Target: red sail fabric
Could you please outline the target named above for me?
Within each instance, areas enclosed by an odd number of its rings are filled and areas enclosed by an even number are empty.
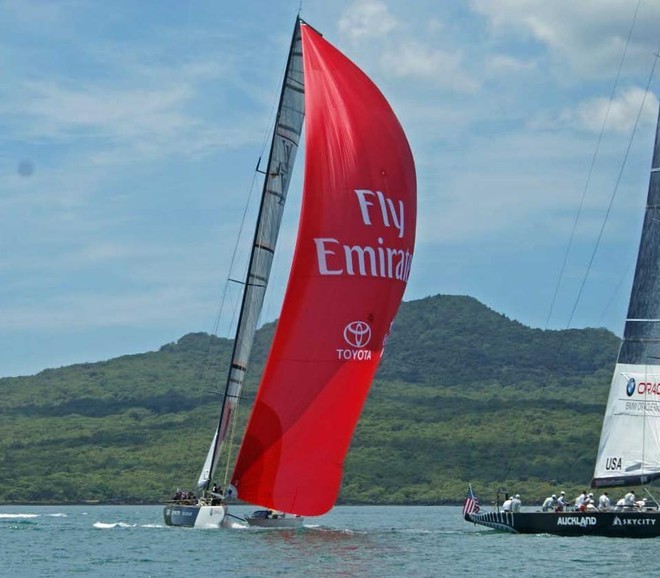
[[[303,515],[321,515],[333,507],[340,487],[344,458],[405,289],[414,247],[416,215],[416,179],[412,153],[399,122],[382,94],[364,73],[310,27],[302,25],[306,120],[305,132],[306,152],[302,212],[293,264],[275,337],[232,478],[239,499],[270,508]]]

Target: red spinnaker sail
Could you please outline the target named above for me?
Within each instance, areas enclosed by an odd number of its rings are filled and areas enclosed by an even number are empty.
[[[411,150],[399,122],[381,92],[362,71],[310,27],[302,25],[306,121],[306,155],[302,212],[292,269],[276,333],[232,478],[240,499],[259,505],[302,515],[321,515],[333,507],[340,487],[344,459],[390,329],[404,293],[414,248],[416,215],[416,178]]]

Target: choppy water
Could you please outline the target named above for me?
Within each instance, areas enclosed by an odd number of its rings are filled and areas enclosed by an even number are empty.
[[[324,517],[308,519],[304,528],[296,530],[235,529],[199,530],[166,527],[162,521],[162,507],[80,506],[71,507],[3,506],[0,510],[0,576],[31,577],[90,575],[104,577],[290,576],[345,577],[534,576],[616,576],[657,577],[659,570],[658,539],[638,540],[589,537],[565,538],[545,535],[535,536],[510,535],[476,527],[463,521],[458,507],[338,507]],[[232,513],[246,514],[252,508],[233,508]]]

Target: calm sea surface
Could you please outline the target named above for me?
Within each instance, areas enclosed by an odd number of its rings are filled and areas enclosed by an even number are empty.
[[[345,577],[532,576],[616,576],[657,577],[660,573],[659,539],[642,540],[511,535],[478,528],[461,520],[461,509],[456,507],[338,507],[323,517],[307,519],[305,528],[294,530],[235,529],[199,530],[165,527],[162,521],[162,508],[151,506],[76,506],[72,507],[2,506],[0,510],[0,576],[31,577],[90,575],[114,577],[281,576]],[[231,512],[242,515],[253,509],[236,507]]]

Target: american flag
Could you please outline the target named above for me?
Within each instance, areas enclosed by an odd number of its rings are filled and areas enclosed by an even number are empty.
[[[477,497],[474,493],[470,484],[468,487],[467,497],[463,509],[463,517],[465,517],[469,514],[478,513],[480,509],[479,506],[479,502]]]

